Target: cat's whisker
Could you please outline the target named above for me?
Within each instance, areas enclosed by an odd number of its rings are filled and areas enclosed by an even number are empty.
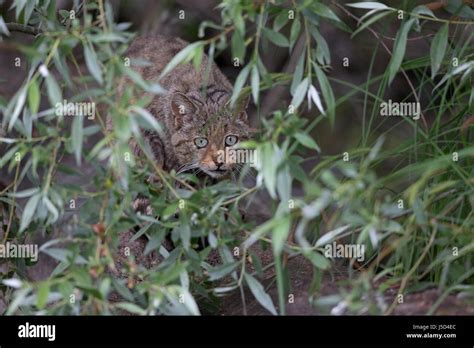
[[[189,163],[191,164],[186,164],[181,166],[179,170],[178,169],[177,174],[180,174],[188,171],[192,169],[198,168],[200,166],[196,163]]]

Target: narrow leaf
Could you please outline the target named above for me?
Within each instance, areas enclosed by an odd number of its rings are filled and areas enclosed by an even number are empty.
[[[278,46],[283,47],[287,47],[289,46],[289,42],[287,38],[282,34],[278,32],[276,32],[267,28],[262,28],[262,30],[266,38],[267,38],[273,43]]]
[[[322,17],[324,17],[333,20],[337,22],[341,22],[341,21],[333,11],[327,6],[322,3],[321,3],[316,2],[312,4],[311,8],[313,12]]]
[[[177,53],[171,60],[163,70],[160,76],[160,79],[167,74],[172,70],[178,65],[184,61],[191,59],[193,56],[194,50],[198,47],[203,45],[203,42],[199,41],[197,41],[187,46]]]
[[[73,146],[76,162],[79,166],[81,163],[81,159],[83,139],[83,117],[79,115],[76,115],[73,120],[71,128],[71,132],[72,148]]]
[[[245,273],[244,276],[245,280],[251,291],[254,296],[261,305],[271,313],[274,315],[277,315],[277,312],[274,306],[273,302],[271,298],[265,291],[262,285],[259,281],[249,274]]]
[[[23,232],[29,225],[32,220],[38,204],[41,197],[40,193],[33,195],[28,201],[24,209],[21,220],[20,228],[20,232]]]
[[[301,132],[299,132],[295,134],[295,137],[298,142],[304,146],[310,149],[316,150],[316,151],[320,152],[320,148],[319,147],[313,138],[311,138],[308,134]]]
[[[38,80],[34,79],[30,81],[28,91],[28,104],[32,115],[38,114],[37,113],[39,108],[40,100],[40,93],[37,81]]]
[[[256,65],[255,64],[252,68],[251,77],[251,82],[252,94],[255,104],[257,104],[259,95],[260,81],[259,73]]]
[[[84,44],[84,50],[85,60],[87,67],[89,71],[98,83],[101,84],[103,83],[102,71],[100,67],[100,62],[99,64],[98,58],[92,46],[88,44]]]
[[[307,76],[306,78],[302,80],[296,89],[291,104],[292,105],[296,108],[301,104],[305,97],[308,89],[309,82],[309,78]]]
[[[391,59],[388,68],[389,75],[388,82],[390,85],[393,80],[400,67],[404,57],[405,53],[408,34],[412,26],[416,19],[413,18],[403,23],[402,27],[397,35],[394,46]]]
[[[431,64],[432,80],[435,76],[439,70],[443,59],[445,55],[448,41],[448,34],[449,28],[447,24],[443,26],[438,32],[433,39],[431,46],[430,52],[431,60]]]

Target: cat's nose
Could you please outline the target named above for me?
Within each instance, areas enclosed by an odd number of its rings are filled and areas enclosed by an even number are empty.
[[[216,166],[217,166],[217,170],[220,170],[222,166],[224,163],[222,162],[215,162]]]

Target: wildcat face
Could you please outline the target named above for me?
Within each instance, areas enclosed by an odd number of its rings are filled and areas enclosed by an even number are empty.
[[[238,165],[229,160],[223,153],[230,148],[235,148],[241,142],[249,139],[250,131],[246,112],[244,110],[248,101],[239,102],[234,109],[230,110],[225,102],[214,102],[210,99],[205,102],[199,96],[179,93],[175,93],[171,100],[171,109],[174,119],[174,130],[171,136],[171,141],[178,164],[177,172],[180,173],[193,170],[198,174],[202,172],[211,177],[216,179],[225,177]],[[228,100],[227,96],[218,100]]]

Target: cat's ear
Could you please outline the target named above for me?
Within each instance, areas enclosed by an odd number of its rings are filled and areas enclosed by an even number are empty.
[[[250,100],[250,96],[242,96],[237,99],[237,100],[234,106],[234,113],[238,119],[246,123],[248,123],[248,118],[246,110],[249,104]]]
[[[179,92],[177,92],[172,95],[171,102],[171,110],[173,114],[175,122],[176,129],[179,129],[183,124],[183,120],[185,116],[191,116],[197,112],[198,108],[194,102],[184,94]]]

